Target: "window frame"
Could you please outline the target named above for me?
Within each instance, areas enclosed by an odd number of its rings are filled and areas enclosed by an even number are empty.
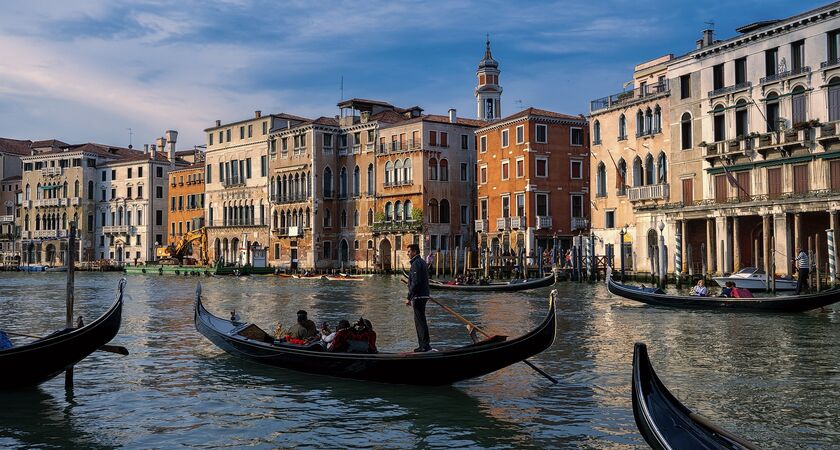
[[[500,139],[501,145],[502,148],[506,148],[509,147],[509,141],[510,143],[509,136],[509,129],[503,129],[505,130],[501,130],[501,135]]]
[[[524,144],[525,140],[525,125],[518,125],[515,129],[515,133],[516,143],[517,145]]]
[[[570,127],[570,146],[579,147],[584,145],[583,140],[584,142],[584,135],[582,127]],[[579,143],[575,143],[575,131],[579,132]]]
[[[545,144],[549,143],[548,142],[548,125],[544,124],[536,124],[535,127],[535,139],[536,143]],[[544,139],[542,140],[539,139],[540,133],[540,129],[544,130]]]
[[[502,181],[506,181],[510,179],[510,160],[508,159],[504,159],[501,161],[500,174],[500,178]]]
[[[548,157],[539,157],[539,156],[535,158],[535,177],[540,178],[549,178],[549,161]],[[541,175],[539,170],[541,161],[542,163],[543,161],[545,169],[545,173]]]

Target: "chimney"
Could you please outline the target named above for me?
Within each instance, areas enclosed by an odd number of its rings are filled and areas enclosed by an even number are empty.
[[[451,123],[457,123],[457,120],[456,109],[452,108],[448,109],[449,121]]]
[[[221,122],[218,118],[216,121],[215,119],[215,125],[216,127],[220,127],[221,126]]]
[[[704,47],[711,46],[714,40],[714,31],[711,29],[705,29],[702,33],[703,39],[703,43]]]
[[[143,150],[144,154],[148,154],[149,150],[149,144],[144,144],[144,148]]]
[[[701,38],[696,41],[696,49],[702,49],[703,47],[703,39]]]
[[[170,163],[174,163],[175,159],[176,142],[177,140],[178,132],[174,130],[167,130],[165,133],[166,138],[165,138],[169,145],[169,157]]]
[[[150,155],[150,159],[157,159],[156,152],[156,145],[154,144],[149,144]]]
[[[260,110],[256,110],[255,113],[255,118],[260,118],[261,116],[261,112]]]

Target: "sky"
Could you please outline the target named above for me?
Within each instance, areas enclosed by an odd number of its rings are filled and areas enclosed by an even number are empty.
[[[265,114],[284,112],[311,118],[338,114],[336,103],[343,98],[379,99],[401,107],[420,105],[426,113],[443,114],[455,107],[459,116],[475,118],[475,71],[484,51],[485,37],[489,32],[494,59],[500,61],[503,116],[531,106],[569,114],[587,114],[590,100],[622,91],[622,85],[632,78],[633,65],[670,53],[678,55],[691,51],[707,22],[713,22],[718,40],[733,37],[738,26],[761,20],[787,17],[827,3],[804,0],[724,0],[709,2],[615,0],[502,2],[493,0],[407,1],[230,1],[4,0],[0,24],[0,137],[37,140],[54,138],[70,143],[94,142],[139,148],[171,129],[179,131],[178,149],[204,144],[204,131],[218,119],[224,123],[251,118],[257,109]]]

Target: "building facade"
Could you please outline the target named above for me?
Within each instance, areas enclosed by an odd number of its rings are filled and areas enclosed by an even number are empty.
[[[529,108],[476,130],[477,151],[477,214],[475,228],[482,249],[488,249],[495,257],[516,254],[535,255],[538,251],[555,248],[569,249],[574,236],[588,233],[590,220],[589,175],[589,145],[588,126],[586,118]]]
[[[22,166],[20,158],[29,154],[31,141],[0,138],[0,265],[7,266],[14,266],[20,263],[20,252],[19,248],[20,236],[17,224],[20,208],[18,195],[20,191]]]
[[[191,164],[186,167],[177,169],[169,172],[169,198],[167,204],[169,204],[167,244],[174,244],[180,241],[184,234],[204,226],[204,201],[205,197],[204,188],[205,166],[203,160]],[[194,253],[195,258],[202,259],[207,256]],[[195,252],[199,248],[194,248]]]

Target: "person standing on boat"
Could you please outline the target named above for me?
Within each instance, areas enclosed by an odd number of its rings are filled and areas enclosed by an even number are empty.
[[[810,261],[806,252],[800,247],[797,256],[793,261],[796,263],[798,270],[798,275],[796,289],[796,295],[799,295],[803,286],[808,290],[808,279],[810,267]]]
[[[408,293],[406,303],[408,305],[413,306],[414,318],[419,347],[414,350],[416,352],[425,352],[431,350],[429,332],[425,312],[426,303],[430,297],[428,269],[427,263],[419,256],[420,250],[418,244],[410,244],[408,247],[408,255],[410,258],[410,266],[408,284]]]

